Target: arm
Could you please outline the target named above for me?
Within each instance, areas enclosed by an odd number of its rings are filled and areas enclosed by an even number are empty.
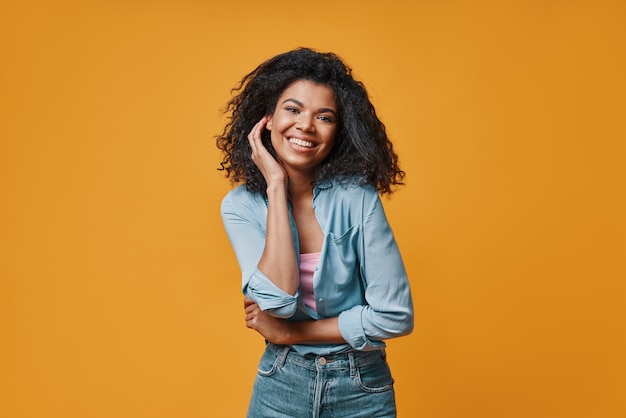
[[[359,252],[361,256],[360,263],[361,275],[365,283],[365,304],[355,306],[340,313],[338,321],[341,334],[350,345],[359,350],[379,349],[382,340],[407,335],[413,330],[414,319],[412,299],[408,279],[401,255],[379,197],[376,193],[371,200],[363,222],[362,235]]]
[[[340,344],[346,342],[343,338],[339,330],[338,321],[338,317],[318,320],[296,321],[289,321],[271,316],[266,312],[262,311],[254,301],[248,298],[244,298],[244,306],[246,314],[246,326],[251,329],[255,330],[267,340],[276,344],[308,344],[333,343]]]
[[[294,244],[288,213],[285,186],[277,186],[286,180],[286,173],[261,144],[260,133],[265,123],[265,118],[255,125],[248,138],[253,149],[253,159],[268,181],[268,206],[262,196],[246,192],[244,188],[240,187],[230,192],[223,200],[221,206],[221,215],[225,229],[236,256],[242,275],[242,290],[245,295],[257,302],[261,309],[276,317],[287,318],[292,316],[297,309],[298,287],[298,275]]]
[[[261,134],[267,122],[267,117],[263,117],[254,127],[248,137],[252,150],[252,159],[263,175],[267,184],[268,207],[265,246],[257,267],[279,288],[290,295],[295,295],[299,285],[299,276],[292,232],[288,209],[287,189],[288,177],[284,169],[267,150],[262,143]]]
[[[267,210],[264,197],[248,193],[242,186],[230,192],[223,200],[221,206],[221,215],[225,229],[235,254],[241,271],[242,291],[246,296],[256,301],[262,309],[278,317],[287,318],[292,316],[296,310],[298,294],[291,295],[278,288],[257,266],[263,252],[266,240],[265,225]]]

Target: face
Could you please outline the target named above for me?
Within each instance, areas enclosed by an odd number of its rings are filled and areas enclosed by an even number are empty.
[[[269,116],[266,128],[271,131],[271,141],[279,160],[288,173],[298,171],[304,174],[311,174],[316,166],[327,157],[333,148],[338,120],[338,111],[334,98],[333,89],[304,80],[293,82],[279,97],[274,113]]]

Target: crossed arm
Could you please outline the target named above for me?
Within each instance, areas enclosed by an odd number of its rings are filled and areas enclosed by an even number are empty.
[[[256,331],[269,341],[276,344],[285,344],[290,345],[297,344],[346,343],[339,330],[337,317],[319,320],[291,321],[275,317],[266,312],[262,311],[254,301],[248,298],[244,298],[244,303],[246,327]]]

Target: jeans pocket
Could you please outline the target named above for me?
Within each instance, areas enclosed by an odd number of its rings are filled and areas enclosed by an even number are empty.
[[[369,393],[379,393],[392,390],[394,381],[387,363],[383,358],[382,360],[376,362],[367,364],[363,366],[357,366],[355,376],[354,376],[357,386],[362,390]]]
[[[266,377],[274,374],[279,365],[280,358],[280,354],[275,352],[272,350],[266,350],[262,356],[259,362],[258,367],[258,375]]]

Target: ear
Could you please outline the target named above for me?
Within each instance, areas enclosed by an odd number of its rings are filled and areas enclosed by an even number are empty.
[[[267,122],[265,127],[266,129],[271,131],[272,129],[273,114],[272,116],[271,114],[267,116]]]

